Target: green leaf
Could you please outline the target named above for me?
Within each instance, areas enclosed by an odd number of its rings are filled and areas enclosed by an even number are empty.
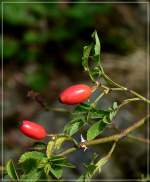
[[[51,161],[64,161],[65,158],[61,156],[53,156],[48,160]]]
[[[115,147],[116,147],[116,143],[114,143],[111,148],[107,155],[102,158],[96,162],[92,161],[89,165],[86,166],[86,170],[85,174],[81,175],[79,179],[78,178],[77,182],[90,182],[92,177],[97,173],[98,170],[99,172],[100,173],[103,166],[107,163],[111,156],[113,151],[114,151]]]
[[[32,170],[28,173],[23,174],[20,179],[22,182],[25,181],[31,181],[32,179],[32,182],[38,182],[42,174],[42,170],[36,169],[36,168]]]
[[[48,158],[50,158],[53,153],[53,151],[55,146],[55,142],[56,141],[53,140],[49,141],[49,144],[48,142],[46,153]]]
[[[93,40],[94,38],[94,42],[93,42],[89,45],[84,47],[83,51],[82,64],[84,68],[84,70],[88,72],[89,76],[93,82],[97,82],[95,81],[101,76],[102,68],[100,66],[100,51],[101,47],[100,45],[100,41],[98,37],[98,35],[96,31],[95,30],[93,34],[92,35]],[[90,63],[91,60],[91,65]]]
[[[25,161],[30,159],[41,160],[47,156],[44,154],[45,153],[34,151],[30,152],[27,152],[22,155],[21,156],[19,160],[19,164],[20,163],[26,162]]]
[[[49,163],[46,163],[44,167],[44,171],[47,176],[48,176],[50,172],[51,166]]]
[[[84,124],[85,123],[81,120],[76,120],[76,122],[68,124],[71,125],[69,127],[65,127],[65,130],[64,130],[67,134],[71,136],[77,132]]]
[[[58,166],[59,167],[55,166],[53,169],[51,166],[50,171],[58,180],[60,177],[61,177],[63,172],[63,168]]]
[[[90,54],[90,53],[92,49],[93,45],[91,44],[92,45],[85,46],[83,49],[83,53],[82,62],[82,66],[83,66],[85,71],[89,71],[88,61]]]
[[[67,159],[63,157],[59,156],[54,156],[50,158],[51,163],[52,161],[53,166],[59,166],[63,167],[74,168],[74,165],[73,165],[67,161]]]
[[[106,126],[106,123],[102,122],[103,121],[99,121],[95,123],[88,129],[87,134],[87,140],[91,140],[95,138],[97,136],[103,131]]]
[[[100,41],[98,35],[96,30],[95,30],[92,35],[92,36],[95,40],[94,50],[95,52],[95,56],[98,56],[96,55],[100,56],[100,48],[101,50]]]
[[[90,105],[85,103],[82,103],[75,108],[75,112],[74,113],[78,112],[77,113],[77,114],[81,114],[86,112],[90,110],[91,108],[91,106]]]
[[[12,160],[9,160],[6,165],[6,169],[7,173],[11,179],[12,178],[13,180],[17,180],[18,182],[19,178],[14,165]]]
[[[92,109],[94,110],[91,110],[90,114],[90,118],[93,119],[101,119],[105,116],[109,114],[109,112],[108,111],[100,110]]]
[[[65,126],[64,131],[66,133],[71,136],[76,133],[79,129],[83,127],[86,121],[87,114],[91,108],[92,107],[88,104],[83,103],[81,104],[76,107],[74,112],[72,113],[73,119]]]
[[[21,163],[21,168],[23,169],[24,173],[27,173],[31,171],[36,168],[37,168],[37,167],[40,162],[40,159],[39,161],[34,159],[27,159],[25,162]]]

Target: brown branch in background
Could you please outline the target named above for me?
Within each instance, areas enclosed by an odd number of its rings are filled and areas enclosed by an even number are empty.
[[[38,103],[42,108],[44,108],[45,111],[49,111],[60,112],[65,112],[69,113],[72,111],[68,110],[67,110],[63,108],[50,108],[48,104],[46,102],[43,96],[37,92],[36,92],[32,90],[27,93],[27,97]]]
[[[130,134],[126,136],[127,138],[141,142],[145,143],[150,144],[150,140],[140,136],[134,136]],[[117,131],[117,132],[121,132],[121,131],[113,122],[110,127],[111,128]]]
[[[47,102],[46,104],[45,100],[42,95],[37,92],[36,92],[32,90],[27,93],[27,97],[37,102],[40,106],[46,110],[49,110],[47,106]]]

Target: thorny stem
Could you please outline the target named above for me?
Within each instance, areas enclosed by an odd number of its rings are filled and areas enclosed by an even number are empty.
[[[147,116],[134,123],[134,124],[124,130],[118,134],[113,135],[105,137],[104,137],[97,139],[89,141],[87,141],[85,142],[86,146],[96,145],[99,144],[103,143],[114,142],[112,141],[116,142],[126,136],[131,132],[143,125],[148,118],[149,120],[150,115],[147,115]],[[80,147],[73,147],[71,148],[70,148],[59,154],[57,155],[61,155],[60,156],[69,154],[77,150]]]

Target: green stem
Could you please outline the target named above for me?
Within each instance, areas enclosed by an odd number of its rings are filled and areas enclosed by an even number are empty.
[[[105,95],[105,92],[102,92],[95,100],[92,104],[93,107],[95,107],[100,99]]]
[[[64,156],[69,154],[77,150],[77,148],[73,147],[68,149],[67,149],[64,151],[58,154],[58,156]]]
[[[122,89],[123,90],[128,90],[128,89],[121,85],[112,80],[109,76],[104,73],[103,72],[103,77],[106,81],[112,85],[113,85]]]
[[[125,87],[120,84],[117,83],[111,79],[108,75],[103,72],[103,74],[102,74],[104,79],[109,83],[112,85],[113,85],[123,90],[123,91],[127,91],[141,99],[145,102],[149,104],[150,104],[150,100],[144,97],[138,93]]]
[[[131,102],[141,100],[140,98],[130,98],[132,99],[127,99],[122,102],[118,107],[119,109],[125,105]]]
[[[73,112],[72,111],[62,108],[48,108],[47,106],[47,111],[60,112],[69,113]]]

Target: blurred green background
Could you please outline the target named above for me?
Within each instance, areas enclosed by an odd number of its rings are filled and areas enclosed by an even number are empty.
[[[130,88],[136,90],[145,96],[147,95],[146,72],[146,54],[147,36],[146,32],[147,24],[146,18],[147,12],[147,4],[141,3],[131,4],[121,3],[112,4],[114,3],[77,3],[81,1],[70,4],[68,0],[66,3],[3,3],[3,53],[4,75],[4,164],[9,158],[17,159],[22,152],[27,150],[32,145],[33,141],[21,135],[17,129],[18,122],[24,119],[33,120],[43,124],[47,128],[50,133],[61,132],[63,127],[69,119],[68,115],[49,112],[47,112],[31,99],[27,97],[28,91],[32,90],[41,94],[51,107],[65,107],[60,104],[58,100],[58,94],[66,87],[78,83],[83,83],[92,84],[84,72],[81,65],[82,51],[83,47],[91,41],[91,33],[96,29],[101,39],[102,55],[103,64],[107,73],[119,82]],[[101,175],[97,176],[98,179],[111,179],[122,178],[126,179],[139,178],[147,173],[146,162],[146,145],[141,143],[132,142],[127,140],[119,144],[112,160],[102,171]],[[132,122],[141,117],[146,113],[146,105],[139,103],[133,103],[121,111],[115,122],[121,129],[129,126]],[[90,159],[92,151],[95,151],[103,156],[110,146],[104,145],[100,145],[88,151],[82,158],[83,154],[80,150],[69,159],[78,165],[77,169],[64,174],[68,179],[75,178],[83,171],[83,166],[78,164],[81,162],[86,162]],[[114,93],[111,98],[107,97],[102,100],[99,106],[104,108],[108,106],[115,100],[119,101],[125,97],[125,94],[121,95],[118,93]],[[144,127],[134,134],[146,135],[146,128]]]

